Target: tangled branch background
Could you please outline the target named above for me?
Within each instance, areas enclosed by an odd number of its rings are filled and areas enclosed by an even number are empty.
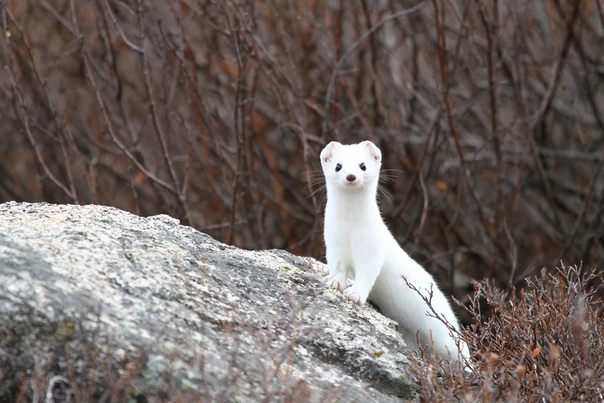
[[[111,205],[143,215],[168,214],[223,241],[247,248],[285,248],[295,253],[323,258],[322,209],[324,199],[318,154],[327,141],[355,142],[369,138],[383,150],[385,174],[380,199],[385,221],[406,250],[440,279],[448,293],[467,294],[468,278],[489,278],[507,288],[543,266],[554,267],[561,259],[591,267],[602,266],[604,226],[604,18],[602,1],[557,0],[500,2],[491,0],[373,1],[232,0],[126,1],[23,0],[2,2],[0,152],[0,201],[15,200]]]

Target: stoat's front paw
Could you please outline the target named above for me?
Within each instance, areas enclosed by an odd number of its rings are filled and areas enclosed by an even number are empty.
[[[345,290],[344,293],[348,298],[359,305],[363,305],[366,301],[368,297],[368,293],[364,293],[364,292],[353,285]]]
[[[344,285],[345,281],[342,280],[338,274],[332,274],[334,275],[329,275],[322,278],[321,281],[329,287],[332,288],[338,289],[339,291],[343,291],[344,289]]]

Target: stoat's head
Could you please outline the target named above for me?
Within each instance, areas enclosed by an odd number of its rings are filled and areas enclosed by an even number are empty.
[[[348,145],[343,145],[338,142],[330,142],[322,151],[320,155],[322,167],[328,189],[333,188],[345,189],[347,191],[356,191],[369,189],[375,191],[379,178],[379,173],[381,165],[381,151],[375,144],[370,141],[364,141],[358,144]]]

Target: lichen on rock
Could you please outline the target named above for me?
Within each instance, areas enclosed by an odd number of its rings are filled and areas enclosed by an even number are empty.
[[[181,395],[204,400],[293,399],[308,401],[396,401],[412,395],[404,344],[392,322],[369,306],[357,307],[317,281],[327,269],[314,259],[295,256],[280,250],[250,251],[228,246],[165,215],[143,218],[111,207],[8,202],[0,206],[0,401],[15,399],[21,390],[24,395],[57,394],[60,384],[64,393],[87,394],[94,399],[119,393],[142,396],[147,402]]]

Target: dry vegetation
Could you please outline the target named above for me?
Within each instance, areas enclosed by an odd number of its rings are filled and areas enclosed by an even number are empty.
[[[471,374],[463,374],[433,362],[430,357],[418,357],[414,370],[418,378],[417,386],[420,399],[427,402],[475,401],[538,402],[584,401],[589,402],[604,401],[604,324],[602,312],[602,302],[597,296],[597,291],[602,279],[600,274],[577,267],[562,267],[554,274],[548,274],[544,271],[539,277],[528,280],[526,289],[509,295],[486,281],[476,284],[469,310],[476,322],[466,334],[473,357]],[[482,302],[492,309],[488,320],[482,322]]]
[[[370,138],[383,149],[386,172],[382,202],[385,219],[405,249],[440,279],[448,293],[456,293],[467,305],[487,294],[495,316],[474,331],[501,337],[475,349],[493,358],[485,393],[536,388],[527,399],[540,400],[536,393],[580,399],[581,394],[558,382],[568,376],[562,358],[583,359],[587,351],[576,345],[579,330],[558,336],[551,327],[539,352],[535,334],[506,333],[511,320],[526,320],[525,326],[540,324],[544,298],[566,304],[568,315],[589,315],[587,299],[565,298],[560,285],[573,283],[556,273],[552,285],[534,284],[543,294],[526,293],[507,302],[491,285],[509,290],[537,268],[556,265],[562,259],[600,268],[604,249],[604,6],[602,0],[524,0],[508,2],[477,0],[388,1],[208,0],[148,1],[2,0],[0,6],[2,21],[0,88],[0,201],[15,200],[108,204],[143,215],[167,213],[223,241],[247,248],[285,248],[297,254],[322,257],[321,219],[322,203],[318,153],[328,140],[351,142]],[[469,302],[459,274],[492,280]],[[576,380],[602,375],[602,357],[591,356],[590,373],[575,373]],[[503,348],[516,345],[512,358]],[[585,392],[586,399],[595,396],[593,388]]]

